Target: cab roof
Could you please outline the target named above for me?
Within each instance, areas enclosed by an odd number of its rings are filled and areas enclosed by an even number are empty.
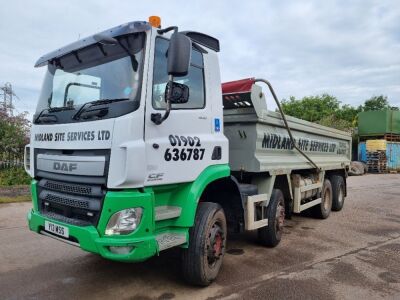
[[[81,49],[85,47],[94,44],[100,41],[96,38],[97,35],[101,35],[114,38],[120,36],[139,32],[143,32],[151,29],[151,25],[147,22],[143,21],[135,21],[120,25],[85,38],[79,40],[68,45],[51,52],[39,58],[35,64],[35,67],[41,67],[45,65],[50,61],[58,58],[68,53]]]
[[[126,35],[141,32],[149,31],[152,27],[150,23],[145,21],[134,21],[127,23],[123,24],[79,40],[68,45],[51,52],[39,58],[35,64],[35,67],[40,67],[45,66],[48,62],[59,58],[67,54],[81,49],[88,46],[96,43],[100,41],[98,36],[103,36],[114,38]],[[194,42],[204,46],[217,52],[221,51],[220,50],[219,40],[215,38],[202,33],[191,31],[184,31],[180,32],[188,37]]]

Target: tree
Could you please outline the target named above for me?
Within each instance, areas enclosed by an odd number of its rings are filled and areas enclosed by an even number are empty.
[[[399,108],[390,106],[386,96],[381,95],[372,97],[366,100],[363,105],[358,106],[357,108],[347,104],[340,106],[340,102],[336,97],[326,94],[304,97],[301,99],[297,99],[292,96],[287,100],[283,99],[281,102],[282,108],[285,114],[309,121],[318,123],[326,126],[348,131],[352,131],[352,128],[357,127],[358,119],[358,113],[362,111],[375,110],[382,110],[386,109],[399,110]]]
[[[391,107],[387,99],[387,96],[379,95],[381,96],[374,96],[366,100],[363,106],[361,107],[363,111],[383,110],[388,109],[397,110],[400,108],[396,107]]]
[[[361,113],[362,108],[360,107],[356,108],[351,106],[352,105],[345,104],[339,109],[335,112],[335,115],[336,119],[345,121],[352,125],[354,127],[358,126],[357,125],[357,116],[360,111]]]
[[[296,99],[295,97],[291,96],[289,100],[282,100],[281,104],[283,110],[285,114],[299,118],[307,121],[316,122],[327,116],[335,113],[339,109],[340,101],[338,101],[336,97],[326,94],[321,95],[304,97],[301,99]]]
[[[22,148],[28,143],[28,135],[30,128],[30,122],[27,120],[26,115],[28,113],[23,113],[16,116],[11,116],[6,112],[4,110],[0,110],[0,154],[3,154],[7,152],[18,152]]]
[[[16,116],[10,116],[10,112],[0,108],[0,187],[4,185],[29,184],[30,178],[25,172],[23,168],[19,167],[19,163],[22,162],[24,146],[28,143],[28,135],[30,127],[30,123],[26,117],[27,113],[20,114]]]
[[[346,120],[336,116],[335,114],[331,114],[333,115],[328,115],[317,122],[318,124],[345,131],[347,131],[351,132],[354,127],[353,122],[351,121]]]

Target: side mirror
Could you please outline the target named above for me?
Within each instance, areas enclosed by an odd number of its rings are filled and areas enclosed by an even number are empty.
[[[186,36],[176,31],[171,37],[168,52],[167,69],[168,75],[176,77],[186,76],[189,70],[190,61],[191,57],[192,44],[190,39]]]
[[[169,81],[166,87],[165,92],[165,98],[164,96],[166,103],[169,99],[170,104],[183,104],[188,102],[189,98],[189,88],[187,85],[178,83],[177,82]]]
[[[170,44],[168,49],[167,68],[167,72],[169,76],[169,81],[166,87],[165,92],[166,109],[163,116],[159,113],[151,113],[151,120],[157,125],[159,125],[168,118],[171,110],[171,104],[180,104],[187,103],[189,98],[189,90],[188,86],[174,82],[172,78],[185,76],[188,74],[191,57],[192,45],[191,40],[186,36],[178,32],[176,32],[171,35]]]

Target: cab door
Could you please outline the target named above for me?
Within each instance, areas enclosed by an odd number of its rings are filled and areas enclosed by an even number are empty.
[[[213,164],[212,155],[216,142],[213,135],[221,129],[214,125],[222,120],[215,121],[211,112],[211,104],[206,94],[204,64],[206,52],[197,47],[192,49],[191,61],[188,74],[183,77],[175,77],[174,81],[185,84],[189,87],[189,101],[184,104],[173,104],[169,117],[162,124],[157,125],[151,121],[151,115],[158,113],[165,114],[165,108],[164,92],[168,81],[167,66],[167,53],[169,45],[169,40],[158,35],[155,39],[154,55],[152,80],[148,87],[146,106],[145,134],[147,165],[147,173],[145,185],[153,185],[194,181],[207,166]]]

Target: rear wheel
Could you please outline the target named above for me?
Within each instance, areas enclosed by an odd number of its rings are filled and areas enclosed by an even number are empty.
[[[331,177],[332,191],[332,210],[335,211],[339,211],[343,208],[345,196],[345,185],[344,180],[342,176],[334,175]]]
[[[182,258],[182,268],[184,279],[190,283],[195,285],[206,286],[210,284],[217,276],[221,267],[226,245],[226,234],[227,230],[225,214],[221,206],[215,203],[204,202],[199,204],[196,215],[195,224],[189,231],[189,248],[183,249]]]
[[[266,218],[268,218],[268,226],[264,227],[258,229],[258,238],[260,243],[265,246],[274,247],[279,244],[280,240],[281,240],[284,222],[285,216],[285,203],[283,194],[280,189],[274,189],[272,192],[271,198],[268,206],[266,210]]]
[[[325,179],[322,188],[321,199],[321,203],[311,208],[311,211],[314,217],[322,219],[325,219],[329,217],[331,211],[332,205],[332,188],[331,183],[329,179]]]

